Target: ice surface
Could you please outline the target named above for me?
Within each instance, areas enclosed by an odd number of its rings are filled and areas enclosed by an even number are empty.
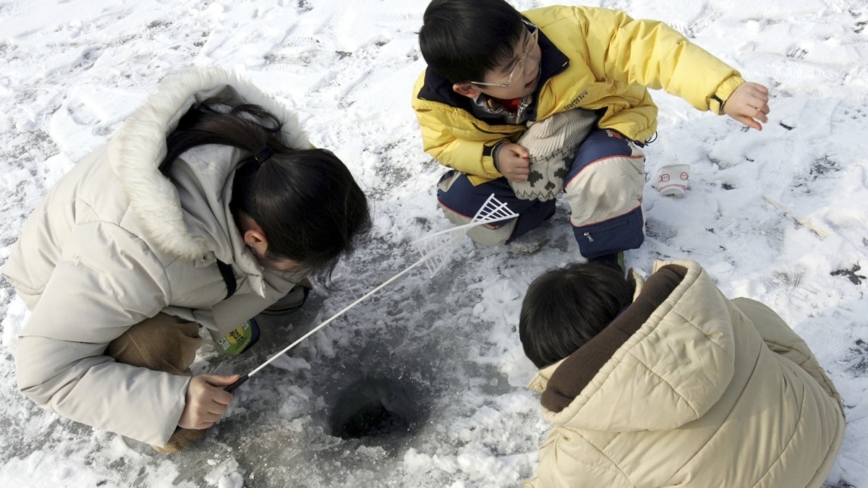
[[[544,270],[578,259],[578,249],[569,229],[567,204],[558,201],[558,213],[537,232],[540,250],[530,253],[462,246],[433,280],[421,269],[390,286],[314,335],[239,389],[227,417],[189,450],[169,457],[117,436],[77,425],[40,410],[17,392],[14,369],[15,336],[27,318],[26,310],[7,283],[0,284],[0,428],[0,486],[141,487],[512,487],[534,474],[538,446],[548,428],[539,415],[539,397],[523,388],[535,370],[524,357],[515,328],[526,285]],[[237,70],[296,110],[316,145],[336,151],[371,197],[376,215],[372,238],[337,270],[338,290],[316,290],[303,310],[286,318],[262,317],[263,338],[247,356],[229,359],[207,345],[195,366],[197,372],[247,372],[327,318],[418,259],[410,242],[451,226],[435,208],[434,187],[443,169],[422,152],[416,121],[409,104],[412,85],[424,66],[415,40],[426,2],[411,0],[268,0],[191,2],[82,0],[0,1],[0,183],[4,197],[0,211],[0,263],[4,262],[24,219],[54,181],[86,153],[106,140],[161,79],[186,67],[216,64]],[[667,163],[691,164],[692,187],[683,199],[665,199],[648,185],[645,196],[649,232],[642,249],[627,254],[627,264],[647,273],[655,259],[688,258],[702,262],[728,296],[750,296],[773,307],[806,339],[842,393],[849,422],[843,448],[828,486],[868,488],[868,278],[868,163],[863,146],[868,125],[868,7],[859,0],[681,1],[599,1],[588,4],[627,9],[633,17],[662,19],[772,91],[772,117],[762,132],[746,131],[735,121],[698,112],[680,99],[655,92],[660,109],[659,139],[646,149],[648,175]],[[414,429],[347,441],[331,434],[330,418],[342,391],[368,377],[397,383],[419,414]],[[555,4],[553,0],[513,0],[519,9]],[[827,233],[823,240],[805,222]]]

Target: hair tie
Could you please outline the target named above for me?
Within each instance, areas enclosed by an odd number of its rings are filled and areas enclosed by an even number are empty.
[[[270,147],[266,146],[253,156],[257,164],[260,165],[275,154],[275,153]]]

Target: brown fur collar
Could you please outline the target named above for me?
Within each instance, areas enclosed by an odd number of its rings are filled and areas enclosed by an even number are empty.
[[[580,394],[602,367],[614,354],[648,319],[651,315],[683,280],[687,272],[687,268],[677,265],[666,265],[649,277],[641,291],[632,304],[599,334],[568,357],[557,369],[551,377],[541,398],[542,406],[553,412],[561,412]]]

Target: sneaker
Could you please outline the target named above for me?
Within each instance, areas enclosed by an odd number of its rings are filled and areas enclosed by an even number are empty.
[[[307,278],[294,287],[290,292],[266,309],[260,312],[265,315],[287,315],[296,311],[301,308],[306,301],[312,288],[312,284]]]
[[[258,342],[260,335],[260,330],[255,319],[252,318],[239,328],[233,330],[228,334],[219,340],[218,344],[225,353],[232,355],[238,355],[249,349]]]
[[[626,271],[623,252],[619,252],[617,253],[600,256],[588,259],[588,262],[601,265],[617,271],[623,275]]]
[[[520,237],[512,242],[508,245],[508,252],[512,255],[526,256],[534,254],[544,247],[548,243],[549,239],[547,236],[538,232],[532,232]]]

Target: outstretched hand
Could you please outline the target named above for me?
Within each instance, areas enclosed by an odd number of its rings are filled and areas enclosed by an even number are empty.
[[[766,123],[768,120],[767,115],[770,111],[768,104],[769,99],[768,90],[765,86],[756,83],[746,82],[736,89],[724,104],[723,109],[724,113],[736,120],[750,127],[761,131],[763,125],[759,122]]]
[[[179,427],[196,430],[209,428],[225,413],[234,396],[223,389],[240,379],[240,375],[223,376],[213,375],[197,375],[192,378],[188,386],[186,394],[186,404],[178,423]]]
[[[530,170],[530,153],[526,148],[518,144],[510,143],[500,147],[498,154],[498,169],[508,181],[522,182],[528,179]]]

